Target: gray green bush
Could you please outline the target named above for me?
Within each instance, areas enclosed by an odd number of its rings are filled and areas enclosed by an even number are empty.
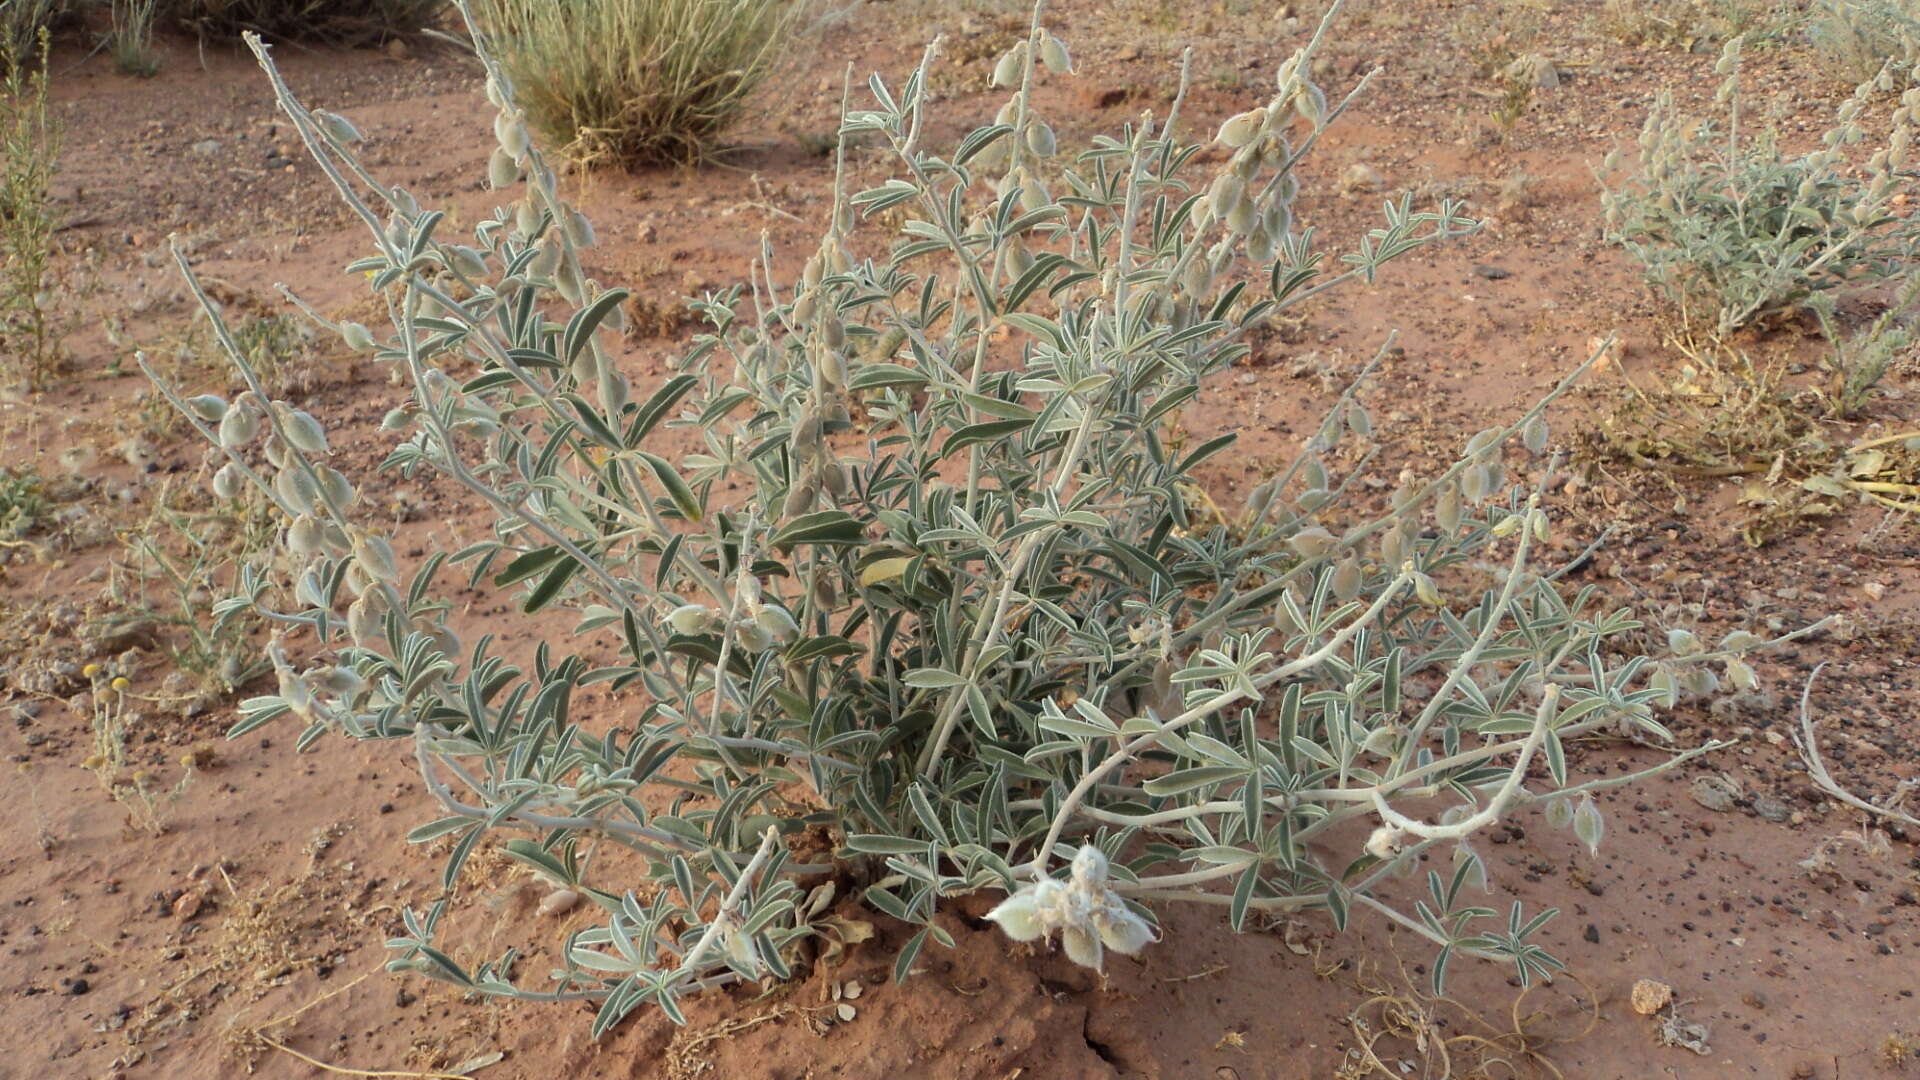
[[[330,733],[402,743],[439,811],[411,839],[451,844],[444,884],[485,844],[530,869],[563,902],[584,898],[597,912],[545,972],[521,972],[518,953],[465,965],[434,945],[448,907],[407,912],[390,963],[490,996],[599,1002],[597,1032],[649,1001],[681,1020],[680,998],[707,986],[789,976],[807,939],[838,937],[837,889],[912,930],[893,967],[904,979],[929,945],[954,945],[934,912],[964,893],[1006,894],[992,917],[1016,939],[1052,938],[1088,966],[1157,939],[1154,908],[1179,901],[1218,906],[1235,928],[1294,911],[1375,912],[1436,943],[1435,984],[1459,954],[1505,960],[1528,982],[1560,966],[1536,938],[1553,912],[1495,911],[1472,901],[1487,872],[1471,837],[1524,805],[1597,846],[1604,826],[1594,793],[1642,774],[1582,779],[1568,769],[1568,743],[1595,732],[1669,739],[1655,711],[1729,681],[1750,687],[1749,634],[1710,647],[1684,634],[1648,651],[1634,617],[1534,564],[1547,533],[1545,404],[1475,436],[1372,506],[1374,363],[1334,402],[1316,434],[1232,516],[1210,508],[1197,470],[1233,446],[1231,433],[1176,446],[1171,417],[1247,352],[1247,333],[1308,300],[1475,227],[1459,208],[1386,203],[1381,224],[1342,246],[1295,222],[1299,162],[1369,82],[1331,102],[1309,75],[1335,14],[1277,71],[1277,95],[1219,128],[1225,163],[1203,170],[1182,102],[1064,154],[1030,92],[1073,66],[1036,9],[1031,31],[992,65],[1009,98],[995,119],[939,146],[926,95],[931,56],[901,82],[872,77],[840,131],[887,147],[896,178],[854,192],[841,169],[818,247],[786,254],[765,244],[747,282],[697,301],[708,326],[658,384],[633,386],[604,347],[628,294],[586,278],[578,254],[594,237],[527,134],[518,79],[488,59],[500,205],[469,234],[363,168],[349,123],[301,104],[254,39],[282,107],[373,241],[358,263],[392,325],[325,324],[349,345],[402,372],[412,400],[388,414],[388,471],[444,477],[486,508],[492,529],[467,547],[408,562],[356,506],[357,482],[334,469],[325,423],[270,396],[237,348],[230,351],[250,389],[231,402],[162,388],[226,457],[215,491],[261,490],[279,508],[283,561],[251,573],[223,609],[248,608],[289,635],[268,648],[278,688],[245,702],[234,735],[290,721],[303,748]],[[512,663],[486,634],[456,632],[449,597],[466,583],[517,598],[500,631],[563,610],[574,628]],[[1427,862],[1426,891],[1405,910],[1380,898],[1382,884]],[[588,686],[612,694],[610,709],[581,707]]]
[[[517,87],[515,103],[550,143],[578,161],[629,164],[693,162],[711,153],[781,57],[803,5],[788,0],[481,0],[474,7],[491,36],[497,62]]]
[[[1873,93],[1894,87],[1892,73],[1883,69],[1839,106],[1836,125],[1823,134],[1818,148],[1798,155],[1782,151],[1775,130],[1743,128],[1738,83],[1739,38],[1724,49],[1716,70],[1724,77],[1715,100],[1726,112],[1718,124],[1686,115],[1669,91],[1659,94],[1640,134],[1638,166],[1602,195],[1609,240],[1625,247],[1643,266],[1649,283],[1677,306],[1684,324],[1724,335],[1764,316],[1806,309],[1828,310],[1849,292],[1903,277],[1920,249],[1920,219],[1896,212],[1892,198],[1912,185],[1909,169],[1915,110],[1920,107],[1920,80],[1909,85],[1883,136],[1856,170],[1857,146],[1866,138],[1865,113]],[[1609,156],[1608,171],[1617,179],[1622,170],[1617,152]]]

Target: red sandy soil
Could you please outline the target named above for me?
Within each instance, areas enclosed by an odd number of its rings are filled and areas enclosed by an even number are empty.
[[[1504,969],[1456,962],[1447,1003],[1422,998],[1430,946],[1363,914],[1345,936],[1314,917],[1233,935],[1215,911],[1165,911],[1167,941],[1096,976],[1053,954],[1012,946],[980,918],[991,898],[956,903],[940,917],[960,948],[928,952],[908,982],[888,978],[896,925],[784,987],[716,992],[692,1004],[685,1029],[645,1012],[596,1043],[583,1008],[470,1001],[443,985],[380,972],[400,910],[441,896],[439,854],[403,842],[433,812],[404,753],[331,741],[296,755],[289,729],[221,741],[239,694],[183,710],[167,626],[102,637],[117,534],[139,529],[161,483],[202,484],[202,449],[156,418],[130,350],[173,355],[194,321],[163,241],[178,232],[231,313],[274,314],[285,281],[325,311],[352,306],[359,282],[340,273],[364,242],[294,144],[255,65],[228,49],[170,40],[160,76],[136,81],[72,47],[54,55],[55,98],[68,132],[58,193],[75,270],[68,369],[51,392],[0,402],[0,460],[51,477],[64,517],[0,565],[0,746],[19,772],[7,781],[11,839],[0,858],[0,1078],[286,1076],[431,1074],[499,1054],[478,1077],[1320,1078],[1483,1076],[1835,1078],[1902,1075],[1900,1038],[1920,1043],[1919,836],[1869,822],[1813,787],[1787,736],[1810,669],[1829,664],[1811,698],[1837,778],[1865,796],[1884,797],[1915,775],[1920,539],[1911,520],[1861,507],[1790,526],[1767,548],[1743,543],[1742,479],[1687,479],[1617,463],[1596,431],[1627,385],[1664,386],[1680,367],[1663,316],[1623,254],[1602,244],[1593,167],[1613,144],[1629,144],[1655,90],[1710,96],[1712,55],[1624,45],[1596,31],[1583,4],[1543,1],[1538,45],[1563,71],[1504,132],[1479,65],[1521,5],[1479,0],[1358,3],[1334,38],[1330,87],[1382,63],[1376,87],[1308,162],[1302,217],[1330,237],[1356,236],[1397,193],[1466,199],[1488,228],[1395,265],[1378,286],[1339,292],[1215,383],[1181,422],[1197,434],[1238,427],[1242,451],[1206,478],[1228,505],[1312,431],[1320,410],[1392,330],[1399,348],[1371,394],[1387,461],[1416,463],[1519,411],[1612,330],[1627,350],[1554,415],[1556,445],[1580,452],[1555,504],[1563,556],[1614,530],[1576,580],[1714,639],[1734,627],[1788,629],[1837,613],[1833,629],[1766,657],[1763,695],[1670,718],[1684,743],[1738,736],[1740,746],[1603,800],[1609,836],[1597,859],[1529,813],[1486,840],[1496,907],[1561,908],[1544,937],[1572,974],[1523,995]],[[865,5],[823,27],[760,98],[725,165],[570,177],[601,236],[588,270],[656,305],[622,363],[643,384],[687,336],[678,298],[740,279],[764,229],[795,267],[825,216],[832,168],[816,141],[831,131],[844,67],[903,75],[935,32],[967,67],[935,80],[947,137],[991,116],[982,70],[1024,19],[999,6],[901,2]],[[1180,49],[1194,48],[1193,130],[1264,99],[1273,68],[1312,28],[1265,4],[1075,3],[1048,20],[1073,45],[1080,75],[1050,84],[1040,104],[1069,148],[1171,101]],[[279,52],[290,82],[311,102],[346,114],[370,138],[369,164],[469,222],[491,205],[483,186],[489,115],[470,60],[422,41],[398,52]],[[201,764],[160,835],[134,830],[81,762],[93,751],[78,664],[121,663],[134,683],[133,755],[168,786],[190,752]],[[525,940],[537,972],[574,919],[536,915],[539,887],[504,860],[481,853],[452,892],[449,947],[470,958]],[[370,365],[316,344],[296,381],[303,408],[339,420],[340,469],[366,479],[384,452],[375,424],[399,393]],[[1795,45],[1750,54],[1749,83],[1782,101],[1788,140],[1809,140],[1846,91]],[[476,536],[472,507],[444,489],[394,477],[376,486],[419,550]],[[1824,428],[1836,443],[1914,428],[1920,406],[1910,357],[1860,422]],[[1708,1029],[1706,1054],[1658,1043],[1657,1022],[1630,1009],[1627,988],[1644,977],[1672,985],[1679,1015]],[[1596,742],[1575,757],[1588,776],[1653,763],[1651,751]],[[1765,356],[1810,363],[1818,344],[1792,327],[1749,343]],[[504,610],[501,597],[474,591],[462,630]],[[220,366],[190,357],[182,377],[224,391]],[[878,150],[853,155],[859,181],[888,175]],[[837,1020],[834,992],[853,982],[854,1019]]]

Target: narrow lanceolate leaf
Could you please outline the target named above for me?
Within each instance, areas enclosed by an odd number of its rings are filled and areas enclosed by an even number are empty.
[[[704,515],[702,504],[693,491],[680,476],[674,466],[663,458],[644,451],[636,451],[668,493],[669,497],[682,516],[689,521],[700,522]]]
[[[614,288],[602,293],[586,307],[577,312],[570,320],[563,335],[563,358],[570,365],[584,349],[599,325],[622,303],[631,295],[626,289]]]
[[[806,514],[795,518],[773,536],[771,544],[777,547],[787,547],[805,544],[828,545],[848,545],[860,543],[865,539],[864,528],[858,519],[842,510],[827,510]]]

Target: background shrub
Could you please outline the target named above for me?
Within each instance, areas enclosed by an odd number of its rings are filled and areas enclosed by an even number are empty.
[[[1850,149],[1867,137],[1860,120],[1874,92],[1894,87],[1893,75],[1884,69],[1839,107],[1836,125],[1822,136],[1820,148],[1797,156],[1783,153],[1771,128],[1755,132],[1742,128],[1738,82],[1739,38],[1729,41],[1716,69],[1726,77],[1715,100],[1727,110],[1721,123],[1701,122],[1682,114],[1670,92],[1659,95],[1642,129],[1638,167],[1618,189],[1602,189],[1609,239],[1624,246],[1644,266],[1649,283],[1677,305],[1684,323],[1725,334],[1765,315],[1812,306],[1829,310],[1843,291],[1902,276],[1920,250],[1920,220],[1891,210],[1895,188],[1905,183],[1916,109],[1920,109],[1920,73],[1915,73],[1881,147],[1868,157],[1864,177],[1849,158]],[[1618,152],[1609,156],[1609,168],[1618,168]]]
[[[766,251],[750,283],[697,301],[709,325],[659,385],[634,388],[601,348],[628,295],[584,278],[577,251],[594,237],[527,136],[511,75],[489,66],[497,145],[489,178],[510,202],[457,242],[408,192],[368,180],[349,123],[300,105],[255,38],[282,107],[370,232],[372,253],[350,266],[387,306],[390,328],[326,323],[350,346],[402,371],[412,399],[388,415],[389,469],[443,474],[491,510],[490,535],[412,566],[355,509],[356,483],[331,467],[325,424],[271,396],[210,303],[204,305],[249,389],[233,401],[166,392],[227,460],[211,483],[223,499],[251,485],[272,501],[282,524],[279,558],[248,571],[222,612],[250,609],[288,632],[268,650],[279,686],[244,703],[235,736],[283,718],[301,725],[301,747],[331,732],[407,741],[441,815],[410,835],[452,842],[446,884],[483,842],[534,870],[560,904],[589,901],[601,922],[570,936],[544,988],[514,983],[516,954],[465,965],[434,946],[444,907],[408,912],[390,963],[484,994],[601,1003],[596,1031],[650,1002],[680,1020],[679,997],[707,986],[788,976],[805,940],[846,934],[831,908],[838,888],[916,929],[894,964],[903,979],[928,943],[953,944],[933,915],[945,898],[985,890],[1008,895],[992,916],[1013,938],[1054,938],[1085,966],[1153,941],[1152,903],[1219,904],[1237,929],[1255,913],[1374,910],[1436,943],[1435,984],[1458,954],[1510,961],[1525,982],[1560,966],[1532,938],[1553,912],[1494,911],[1471,903],[1487,872],[1470,838],[1515,807],[1535,803],[1593,848],[1604,828],[1592,791],[1645,774],[1576,781],[1564,745],[1593,731],[1670,738],[1653,710],[1755,676],[1738,656],[1761,642],[1743,633],[1712,647],[1679,631],[1648,651],[1631,616],[1531,565],[1549,529],[1541,477],[1513,484],[1508,468],[1543,468],[1549,438],[1540,410],[1464,439],[1457,458],[1402,480],[1385,506],[1367,500],[1369,365],[1298,455],[1227,516],[1199,488],[1195,470],[1235,438],[1176,439],[1170,417],[1247,351],[1246,332],[1322,291],[1373,277],[1398,256],[1475,228],[1457,206],[1387,205],[1381,226],[1332,248],[1295,224],[1296,164],[1354,97],[1331,103],[1309,75],[1332,18],[1276,73],[1277,95],[1218,129],[1226,161],[1201,176],[1175,107],[1064,157],[1028,91],[1072,62],[1037,16],[1027,35],[994,62],[992,83],[1011,92],[997,119],[944,148],[922,137],[929,57],[900,84],[871,79],[872,106],[846,113],[840,133],[885,143],[897,177],[857,193],[836,181],[832,221],[817,247],[785,261]],[[447,573],[518,595],[517,611],[571,610],[577,642],[546,641],[520,666],[448,626]],[[1378,898],[1378,886],[1433,854],[1425,895],[1406,913]],[[574,694],[596,684],[620,696],[617,716],[575,717]],[[904,218],[862,252],[859,217]],[[696,449],[668,457],[661,429],[680,428]]]
[[[71,0],[0,0],[0,74],[5,74],[15,63],[29,61],[36,55],[41,32],[50,29],[71,13]]]
[[[1920,0],[1819,0],[1808,16],[1808,35],[1823,67],[1835,76],[1855,83],[1873,78],[1890,62],[1907,69],[1920,60]]]
[[[162,0],[172,21],[207,38],[231,40],[246,30],[272,38],[322,42],[344,46],[367,45],[420,30],[447,6],[444,0]]]
[[[738,118],[750,95],[769,74],[786,43],[801,5],[792,0],[478,0],[476,7],[492,39],[500,64],[517,86],[516,102],[550,143],[577,160],[634,163],[693,161],[712,150],[716,139]]]

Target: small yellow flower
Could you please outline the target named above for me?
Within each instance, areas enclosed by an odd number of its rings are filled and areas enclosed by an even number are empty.
[[[115,691],[125,691],[130,685],[129,681],[126,677],[122,676],[113,679],[110,685]]]
[[[102,667],[97,663],[90,663],[83,667],[82,672],[83,676],[91,680],[100,673]]]

